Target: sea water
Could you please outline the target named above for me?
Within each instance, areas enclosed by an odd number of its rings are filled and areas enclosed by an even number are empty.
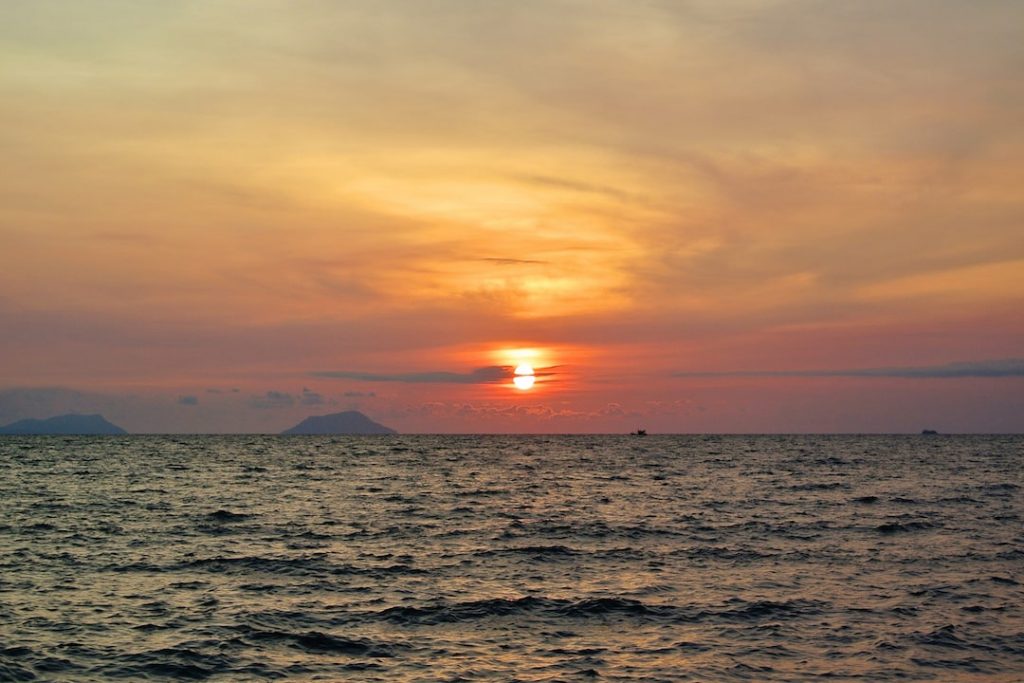
[[[253,436],[0,437],[0,680],[139,680],[576,681],[1024,680],[1024,505],[1021,497],[1024,438],[968,436],[475,436],[295,437]]]

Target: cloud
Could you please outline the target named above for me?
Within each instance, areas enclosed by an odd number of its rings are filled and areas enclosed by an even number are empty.
[[[263,409],[272,409],[292,407],[295,403],[295,398],[290,394],[283,392],[271,390],[262,395],[251,396],[248,402],[251,407]]]
[[[484,257],[477,260],[493,263],[499,265],[540,265],[549,263],[549,261],[533,259],[507,258],[493,257]]]
[[[387,373],[383,374],[354,371],[318,371],[310,373],[314,377],[341,379],[348,379],[371,382],[432,383],[465,384],[479,384],[496,383],[508,380],[513,377],[513,368],[509,366],[486,366],[464,373],[442,371],[415,373]]]
[[[18,387],[0,390],[0,424],[24,418],[46,418],[58,414],[73,412],[80,413],[107,412],[112,404],[110,398],[100,394],[83,392],[63,387]]]
[[[199,404],[199,400],[197,396],[191,395],[184,395],[177,398],[177,403],[181,405],[194,406]]]
[[[342,396],[349,398],[372,398],[376,397],[376,392],[347,391]]]
[[[314,405],[323,405],[327,402],[322,395],[309,389],[304,387],[299,397],[299,400],[302,405],[316,406]]]
[[[537,404],[473,403],[453,403],[435,401],[416,404],[398,405],[392,406],[389,415],[397,419],[412,417],[439,419],[470,419],[476,422],[481,420],[555,422],[570,420],[592,421],[626,417],[633,418],[644,416],[641,412],[614,402],[589,410],[580,410],[562,405]]]
[[[121,231],[103,231],[93,233],[92,237],[97,240],[106,241],[120,244],[147,247],[153,245],[157,240],[155,236],[151,234],[141,232]]]
[[[869,377],[914,378],[1015,377],[1024,377],[1024,359],[993,360],[956,362],[941,365],[900,367],[890,367],[830,370],[784,371],[684,372],[673,373],[673,377]]]
[[[549,187],[578,193],[599,195],[626,202],[634,202],[643,203],[647,201],[639,195],[610,186],[581,182],[565,178],[537,175],[519,175],[519,179],[531,184]]]

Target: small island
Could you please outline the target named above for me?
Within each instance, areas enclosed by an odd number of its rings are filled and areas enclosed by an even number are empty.
[[[4,426],[0,426],[0,434],[9,435],[124,435],[129,433],[122,428],[108,421],[100,415],[65,414],[43,419],[26,419],[14,422]]]
[[[930,429],[925,429],[920,433],[923,435],[938,435],[938,431]]]
[[[346,411],[326,415],[309,417],[290,429],[285,430],[280,434],[287,435],[325,435],[340,434],[363,435],[392,435],[398,433],[394,430],[378,423],[358,411]]]

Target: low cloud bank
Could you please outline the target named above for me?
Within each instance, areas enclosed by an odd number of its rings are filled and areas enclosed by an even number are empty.
[[[320,378],[345,379],[372,382],[433,383],[468,384],[483,384],[503,382],[512,378],[514,374],[512,367],[504,366],[486,366],[464,373],[444,371],[438,371],[415,373],[371,373],[356,371],[341,370],[337,371],[321,371],[311,372],[312,376]]]
[[[791,371],[740,371],[706,372],[684,371],[673,373],[673,377],[876,377],[899,378],[954,378],[977,377],[1024,377],[1024,359],[1003,359],[997,360],[955,362],[942,365],[851,369],[835,369]]]

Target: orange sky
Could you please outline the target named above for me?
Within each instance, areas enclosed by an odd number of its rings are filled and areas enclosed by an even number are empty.
[[[438,1],[208,0],[201,2],[41,0],[0,6],[0,422],[67,411],[96,412],[137,431],[278,431],[309,415],[356,408],[401,431],[776,431],[1024,431],[1024,282],[1024,6],[1017,2],[890,2],[555,0],[510,2]],[[510,377],[525,348],[542,374],[529,392],[513,388]]]

